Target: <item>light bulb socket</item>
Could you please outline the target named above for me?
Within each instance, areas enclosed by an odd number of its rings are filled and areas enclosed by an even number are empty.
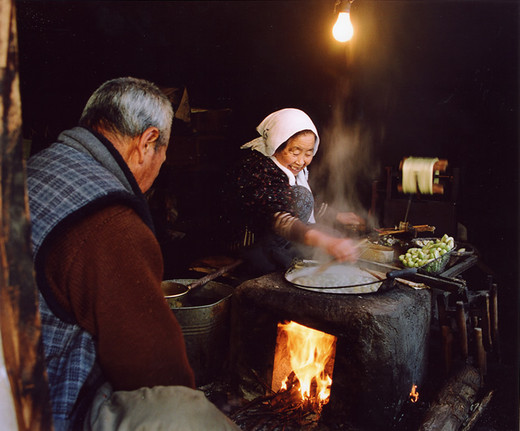
[[[334,14],[343,13],[350,13],[350,9],[352,1],[354,0],[336,0],[334,10]]]

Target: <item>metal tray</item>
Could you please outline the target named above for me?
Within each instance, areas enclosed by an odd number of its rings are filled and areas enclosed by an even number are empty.
[[[341,294],[361,294],[372,293],[378,291],[384,280],[377,278],[356,264],[342,263],[335,264],[328,267],[323,273],[315,274],[319,266],[319,262],[310,260],[296,261],[285,273],[285,280],[300,289],[322,293]],[[345,283],[340,285],[336,280],[343,275],[346,277],[350,277],[352,281],[345,279]]]

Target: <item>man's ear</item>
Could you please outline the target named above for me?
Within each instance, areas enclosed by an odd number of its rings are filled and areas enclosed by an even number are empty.
[[[138,146],[137,146],[139,153],[139,161],[141,164],[144,160],[144,156],[146,152],[151,150],[155,151],[155,147],[158,139],[160,135],[160,133],[157,127],[151,126],[146,129],[138,138]]]

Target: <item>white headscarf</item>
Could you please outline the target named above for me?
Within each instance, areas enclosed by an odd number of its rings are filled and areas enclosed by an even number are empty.
[[[314,156],[316,154],[319,144],[319,136],[316,127],[308,115],[304,112],[298,109],[292,108],[286,108],[275,112],[269,115],[258,125],[256,129],[261,136],[241,146],[241,149],[254,149],[269,157],[275,153],[276,149],[289,139],[293,135],[304,130],[311,130],[316,136],[316,143],[314,149]]]
[[[256,150],[268,157],[285,173],[289,180],[289,184],[293,186],[297,184],[305,187],[312,192],[308,182],[308,171],[306,167],[296,176],[279,162],[274,155],[275,151],[292,136],[297,133],[304,130],[310,130],[315,134],[316,138],[313,155],[317,152],[319,144],[319,136],[316,127],[308,115],[304,112],[298,109],[292,108],[286,108],[274,112],[269,115],[258,125],[256,129],[261,136],[241,146],[241,149],[247,149]],[[309,222],[314,223],[314,212],[312,212]]]

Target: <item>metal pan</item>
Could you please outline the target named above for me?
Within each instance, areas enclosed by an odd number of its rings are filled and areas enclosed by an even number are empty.
[[[360,260],[355,264],[336,264],[328,268],[327,271],[332,271],[335,267],[352,268],[356,268],[357,273],[361,272],[366,273],[362,276],[366,281],[361,283],[357,277],[351,278],[345,278],[345,283],[333,283],[321,282],[309,283],[305,277],[314,274],[319,266],[319,263],[315,261],[302,261],[294,263],[292,267],[287,270],[285,274],[285,279],[294,286],[301,289],[324,293],[343,294],[360,294],[371,293],[390,289],[393,286],[396,279],[401,279],[424,284],[439,289],[458,294],[464,295],[467,288],[463,280],[455,279],[438,275],[433,275],[422,273],[415,268],[400,269],[395,267],[388,267],[384,265],[378,270],[373,270],[372,265],[366,265]]]
[[[384,280],[375,276],[366,270],[355,264],[345,263],[337,263],[330,266],[323,272],[316,271],[319,266],[319,262],[308,260],[295,262],[285,273],[285,280],[300,289],[322,293],[343,294],[363,294],[375,292],[379,290]]]

